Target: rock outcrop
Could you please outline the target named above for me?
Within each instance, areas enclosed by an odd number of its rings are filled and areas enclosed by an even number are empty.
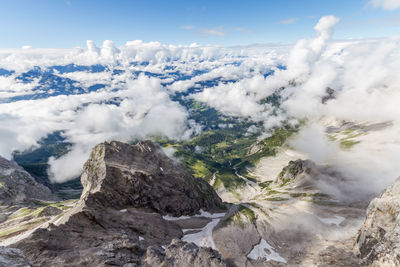
[[[199,247],[192,243],[187,243],[182,241],[178,239],[174,239],[171,243],[165,250],[160,247],[152,246],[147,249],[145,261],[145,266],[152,266],[167,267],[171,266],[178,267],[197,266],[220,267],[224,267],[228,266],[221,257],[219,253],[214,250],[210,248]]]
[[[207,183],[190,175],[183,167],[167,157],[158,146],[150,142],[143,142],[133,146],[119,142],[98,144],[93,150],[89,159],[84,166],[84,172],[81,178],[84,190],[76,206],[56,218],[48,225],[38,229],[12,246],[21,249],[29,259],[39,266],[138,266],[143,265],[148,246],[168,246],[172,240],[183,236],[182,228],[176,222],[164,219],[162,215],[178,216],[195,214],[201,209],[211,211],[220,209],[223,205],[221,200]],[[182,248],[169,247],[171,251],[180,251],[183,257],[190,254],[191,260],[200,266],[209,266],[217,252],[205,252],[204,249],[188,251],[183,243]],[[171,257],[167,250],[164,257],[159,259],[166,267],[172,261],[180,262],[177,266],[184,266],[185,260]]]
[[[274,183],[280,186],[283,186],[289,183],[291,183],[295,182],[304,184],[308,179],[303,176],[314,174],[313,177],[317,176],[316,175],[317,169],[316,164],[309,160],[303,160],[299,159],[295,161],[290,161],[287,166],[284,167],[278,176]]]
[[[184,167],[166,156],[160,147],[149,141],[145,141],[133,146],[124,143],[113,141],[114,142],[98,144],[93,150],[89,159],[85,164],[83,174],[81,178],[84,188],[81,199],[89,205],[99,205],[104,207],[121,208],[127,207],[146,208],[164,215],[168,214],[178,216],[197,213],[201,208],[208,210],[217,210],[223,206],[221,200],[209,184],[203,180],[194,178]]]
[[[32,266],[30,262],[26,259],[22,251],[14,248],[0,247],[0,266],[4,266],[4,267],[8,266],[17,267],[28,267]]]
[[[33,199],[48,200],[55,199],[51,192],[50,189],[43,185],[36,182],[34,178],[21,167],[13,161],[10,161],[0,156],[0,202],[7,204],[15,203],[32,200]]]
[[[379,198],[372,200],[367,210],[367,215],[365,221],[360,230],[357,239],[356,249],[365,266],[400,266],[400,177],[395,182],[395,183],[388,187]]]

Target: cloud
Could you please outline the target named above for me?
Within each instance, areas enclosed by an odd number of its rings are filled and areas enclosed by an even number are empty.
[[[213,28],[200,28],[199,31],[202,37],[203,36],[205,37],[210,36],[226,36],[227,34],[227,32],[223,30],[223,27],[221,26]]]
[[[193,131],[188,127],[187,114],[186,110],[177,103],[172,101],[167,93],[160,84],[160,79],[150,78],[142,75],[135,79],[129,76],[118,92],[111,89],[82,95],[57,96],[39,100],[19,101],[2,105],[0,116],[1,120],[0,135],[2,139],[0,149],[1,154],[10,157],[13,150],[23,150],[32,146],[36,146],[38,140],[55,131],[62,131],[65,138],[72,144],[71,151],[60,158],[51,158],[49,161],[50,167],[49,171],[52,182],[61,182],[66,181],[79,175],[84,162],[87,158],[91,149],[96,144],[108,140],[120,140],[127,141],[133,138],[145,138],[151,135],[161,135],[171,138],[188,138]],[[117,101],[118,105],[109,100]]]
[[[379,7],[385,10],[395,10],[400,8],[400,1],[398,0],[370,0],[368,3],[368,5],[373,7],[375,8],[379,8]]]
[[[191,30],[195,29],[195,26],[191,25],[185,25],[181,26],[181,29],[187,30]]]
[[[333,17],[323,17],[315,27],[317,34],[315,38],[308,40],[300,40],[292,50],[287,62],[287,69],[272,76],[269,81],[286,81],[284,93],[286,100],[282,103],[282,107],[289,117],[303,118],[308,122],[308,126],[303,129],[292,144],[298,150],[306,154],[316,162],[331,165],[347,177],[351,177],[353,182],[346,185],[358,196],[363,195],[376,194],[400,175],[400,169],[397,163],[399,159],[400,145],[399,133],[400,131],[399,112],[396,106],[400,98],[399,78],[397,74],[400,67],[399,38],[391,38],[368,41],[357,41],[345,43],[332,43],[330,39],[333,33],[333,26],[339,21]],[[357,125],[364,125],[392,121],[392,126],[362,134],[358,138],[361,142],[349,150],[344,150],[339,147],[339,143],[330,141],[327,137],[326,126],[340,127],[343,121],[351,122]],[[326,93],[327,87],[336,89],[336,98],[324,104],[321,100]]]
[[[329,165],[351,180],[346,186],[358,197],[376,194],[400,175],[400,168],[398,164],[400,152],[400,113],[398,106],[400,99],[400,79],[398,75],[400,68],[400,39],[395,37],[376,40],[337,42],[332,41],[334,27],[340,20],[332,15],[321,18],[314,28],[316,33],[315,38],[299,40],[290,52],[285,61],[286,69],[275,69],[273,75],[264,77],[256,73],[251,74],[242,68],[242,76],[236,81],[206,88],[202,92],[191,95],[196,100],[206,103],[227,115],[248,118],[257,122],[263,122],[266,131],[293,119],[307,121],[306,125],[292,142],[292,146],[306,154],[317,163]],[[365,127],[391,120],[392,126],[366,132],[357,137],[360,142],[349,150],[343,150],[338,141],[334,142],[327,137],[326,128],[334,126],[339,129],[343,122],[350,122],[359,127]],[[280,94],[283,100],[279,110],[275,110],[270,106],[262,104],[261,100],[279,88],[283,88]],[[323,104],[322,99],[326,94],[326,88],[334,88],[337,97]]]
[[[201,126],[190,120],[188,110],[171,99],[177,92],[185,92],[186,97],[205,103],[227,115],[246,119],[263,125],[266,133],[286,122],[305,121],[306,125],[291,145],[321,164],[329,164],[347,176],[352,177],[366,187],[359,190],[365,193],[376,192],[395,179],[400,173],[398,165],[400,152],[400,113],[398,106],[400,99],[400,78],[398,74],[400,67],[400,39],[395,37],[373,40],[332,41],[334,26],[339,22],[335,16],[327,16],[320,19],[315,28],[315,37],[308,39],[301,39],[293,47],[271,46],[222,47],[197,45],[181,46],[166,45],[156,42],[131,41],[117,48],[111,41],[105,41],[100,48],[91,41],[87,41],[87,48],[65,49],[0,49],[0,68],[16,71],[0,76],[0,154],[9,157],[14,150],[23,150],[37,145],[38,140],[55,131],[62,131],[63,136],[72,144],[69,153],[59,158],[51,158],[49,172],[54,182],[65,181],[78,175],[91,147],[97,143],[114,139],[125,141],[159,134],[173,138],[184,139],[201,132]],[[87,91],[79,95],[62,95],[39,99],[19,101],[8,103],[7,98],[11,96],[23,96],[42,90],[40,76],[24,82],[17,77],[37,66],[45,73],[55,65],[67,65],[81,68],[74,71],[52,71],[56,77],[71,79],[78,86],[84,89],[100,82],[105,87],[92,93]],[[359,137],[361,142],[348,150],[341,149],[338,143],[327,138],[327,127],[339,127],[343,121],[361,125],[391,121],[393,126],[373,131]],[[278,92],[282,102],[278,109],[262,100]],[[335,89],[336,98],[322,103],[327,87]],[[83,66],[92,66],[105,66],[102,70],[94,71]]]
[[[237,27],[235,28],[234,29],[234,30],[242,33],[249,34],[253,33],[253,30],[249,28],[245,27]]]
[[[216,36],[226,36],[228,33],[225,31],[223,26],[219,26],[211,28],[205,28],[207,27],[201,28],[199,28],[195,26],[191,25],[183,25],[185,26],[181,26],[181,29],[187,30],[195,32],[201,36],[201,37]]]
[[[279,23],[277,24],[283,24],[285,25],[297,23],[296,22],[300,19],[296,18],[287,18],[289,19],[285,19],[277,22]]]

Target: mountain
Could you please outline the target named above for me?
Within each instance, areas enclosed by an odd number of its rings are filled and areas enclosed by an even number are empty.
[[[84,173],[81,178],[84,189],[80,200],[71,208],[20,239],[15,239],[11,246],[22,250],[28,259],[40,266],[106,266],[110,265],[125,266],[134,266],[143,264],[147,261],[152,262],[169,262],[171,258],[182,266],[190,260],[208,266],[226,266],[216,251],[201,248],[172,240],[183,236],[183,228],[203,227],[211,221],[214,215],[223,216],[226,208],[212,188],[203,180],[194,178],[178,163],[168,158],[160,147],[150,142],[141,142],[134,146],[118,142],[98,144],[93,150],[84,167]],[[192,216],[194,219],[183,226],[174,221],[175,216]],[[165,256],[156,256],[161,247],[165,245]],[[175,255],[178,251],[182,256]]]
[[[193,177],[182,164],[166,156],[162,147],[150,141],[145,141],[132,145],[114,141],[99,144],[94,147],[85,165],[81,181],[84,188],[80,200],[65,202],[43,201],[34,203],[9,215],[1,227],[16,221],[13,230],[8,230],[7,234],[0,234],[1,244],[17,250],[0,249],[0,255],[13,255],[16,261],[41,266],[246,266],[379,266],[383,264],[396,265],[397,225],[396,221],[399,214],[398,180],[379,197],[369,204],[365,220],[365,211],[369,200],[337,194],[341,186],[346,185],[345,176],[327,166],[317,164],[309,160],[291,160],[280,151],[275,157],[263,162],[267,166],[279,159],[283,165],[273,180],[256,183],[243,176],[245,186],[233,190],[243,193],[240,200],[233,203],[223,202],[212,187],[202,179]],[[39,220],[31,227],[22,227],[26,220]],[[229,199],[232,192],[226,193],[219,191],[223,199]],[[337,183],[340,177],[343,183]]]

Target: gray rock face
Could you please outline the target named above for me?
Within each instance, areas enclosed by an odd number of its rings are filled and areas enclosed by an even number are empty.
[[[55,199],[50,190],[50,189],[41,184],[37,183],[32,176],[28,173],[21,167],[14,162],[6,159],[0,156],[0,202],[5,203],[16,203],[26,201],[33,199],[50,200]]]
[[[367,214],[366,219],[359,232],[357,239],[356,249],[358,252],[365,265],[374,266],[400,266],[400,177],[395,182],[395,183],[387,188],[379,198],[375,198],[370,204],[367,210]]]
[[[95,147],[84,167],[82,182],[84,189],[81,198],[76,205],[54,221],[47,227],[37,229],[26,238],[12,245],[22,250],[29,259],[39,266],[141,266],[148,246],[167,246],[175,238],[181,238],[183,234],[180,226],[173,221],[164,220],[162,215],[167,214],[178,216],[194,214],[201,209],[208,210],[218,209],[223,203],[210,186],[201,180],[193,177],[182,167],[168,158],[159,147],[150,142],[144,142],[134,146],[118,142],[102,143]],[[181,255],[186,255],[199,266],[224,266],[222,265],[210,265],[217,252],[203,249],[187,251],[188,246],[182,245],[182,250],[171,246],[171,251],[180,251]],[[183,258],[174,258],[172,253],[161,259],[168,266],[168,262],[177,262],[178,266],[186,266]],[[54,209],[45,211],[52,213],[58,212]]]
[[[24,267],[28,267],[32,266],[30,262],[26,259],[22,251],[14,248],[0,247],[0,266]]]
[[[178,216],[185,214],[195,214],[202,208],[209,210],[217,210],[223,206],[221,200],[209,184],[203,180],[194,178],[184,167],[167,157],[160,147],[149,141],[142,142],[134,146],[114,141],[110,143],[105,142],[96,146],[93,150],[89,159],[84,166],[84,172],[81,178],[84,188],[82,199],[90,205],[97,204],[107,207],[122,208],[126,207],[147,208],[164,215],[168,214]]]
[[[311,173],[314,178],[316,175],[317,169],[316,164],[309,160],[303,160],[299,159],[295,161],[290,161],[288,165],[284,167],[277,178],[274,182],[275,184],[280,185],[285,185],[289,183],[296,182],[301,182],[304,187],[305,183],[309,184],[305,178],[303,176],[306,175],[311,175]],[[303,174],[305,175],[301,176]]]
[[[215,250],[208,248],[199,247],[192,243],[183,242],[178,239],[174,239],[171,243],[165,250],[159,247],[152,246],[147,249],[145,261],[145,266],[174,267],[200,266],[217,267],[224,267],[228,266],[221,257]]]

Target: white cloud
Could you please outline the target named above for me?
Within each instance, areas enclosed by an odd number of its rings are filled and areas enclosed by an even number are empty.
[[[3,98],[8,98],[16,96],[29,94],[33,93],[33,89],[37,87],[39,84],[39,80],[38,78],[32,79],[34,80],[28,83],[25,83],[20,80],[16,79],[18,75],[14,74],[13,75],[5,76],[0,76],[0,99]]]
[[[107,90],[81,95],[59,96],[39,100],[19,101],[13,103],[1,104],[0,116],[1,120],[0,133],[2,140],[0,148],[0,154],[10,157],[12,151],[25,149],[37,145],[38,140],[55,131],[63,131],[67,140],[73,144],[70,153],[58,159],[50,159],[51,166],[50,170],[52,181],[61,182],[78,176],[84,162],[87,158],[91,149],[95,144],[108,140],[116,139],[126,141],[132,138],[145,138],[146,136],[160,134],[172,138],[187,138],[191,131],[188,127],[187,112],[178,104],[170,100],[169,96],[160,84],[160,80],[142,75],[134,80],[128,79],[124,87],[120,91]],[[108,100],[117,98],[123,99],[119,105],[105,104]],[[68,172],[64,171],[65,166],[68,166]]]
[[[29,94],[39,84],[37,79],[25,84],[17,79],[19,74],[36,66],[44,67],[69,64],[84,65],[102,64],[107,66],[107,70],[97,73],[85,70],[76,72],[54,73],[59,76],[71,79],[84,88],[97,83],[106,84],[104,89],[90,93],[0,104],[0,154],[10,157],[12,150],[22,150],[37,145],[37,141],[54,131],[61,130],[66,139],[73,144],[70,153],[58,159],[50,158],[52,181],[64,181],[79,174],[83,161],[87,159],[91,147],[97,143],[114,139],[126,141],[132,138],[144,138],[150,135],[161,134],[174,138],[188,138],[192,132],[198,133],[202,127],[187,119],[189,114],[183,107],[170,99],[170,94],[185,92],[201,83],[206,83],[203,92],[192,93],[188,97],[206,103],[227,115],[250,119],[264,124],[264,130],[268,131],[273,127],[281,125],[283,121],[307,118],[308,124],[292,144],[318,162],[331,164],[348,175],[367,182],[368,186],[362,191],[378,190],[399,175],[400,135],[400,112],[398,106],[400,99],[400,38],[338,42],[332,41],[333,27],[339,20],[333,16],[322,17],[315,27],[316,34],[315,38],[299,40],[288,54],[288,47],[272,46],[259,46],[224,48],[213,46],[174,46],[153,42],[145,43],[139,40],[117,47],[110,41],[105,41],[100,49],[89,40],[86,49],[28,49],[0,50],[0,68],[17,70],[15,74],[0,77],[0,97]],[[328,117],[337,123],[343,120],[359,123],[367,121],[371,123],[393,121],[392,127],[371,133],[349,151],[340,150],[338,145],[327,140],[324,131]],[[281,94],[284,100],[280,110],[259,102],[280,87],[285,88]],[[321,102],[327,87],[335,89],[336,97],[325,104]],[[161,75],[162,79],[137,76],[137,72],[149,72],[156,75]],[[264,77],[272,68],[275,74]],[[287,69],[278,69],[276,65],[285,65]],[[160,82],[171,82],[164,88]],[[68,172],[62,171],[68,165]]]
[[[191,25],[183,25],[185,26],[181,26],[181,29],[192,31],[199,34],[199,35],[203,37],[214,36],[226,36],[228,33],[225,31],[223,26],[219,26],[211,28],[209,28],[205,27],[201,28]]]
[[[382,9],[387,10],[395,10],[400,8],[400,1],[398,0],[371,0],[367,3],[371,6],[375,8],[381,7]]]
[[[223,30],[223,27],[221,26],[213,28],[200,28],[199,30],[202,36],[211,36],[223,36],[227,35],[227,32]]]

